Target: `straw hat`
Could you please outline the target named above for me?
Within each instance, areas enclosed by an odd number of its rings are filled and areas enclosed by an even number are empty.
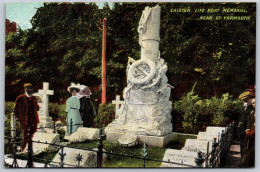
[[[72,88],[79,90],[80,90],[80,84],[71,83],[71,84],[67,89],[67,91],[71,93],[71,89],[74,89]]]
[[[250,98],[250,92],[248,91],[243,92],[241,95],[240,93],[239,99],[241,100],[245,100],[246,98]]]

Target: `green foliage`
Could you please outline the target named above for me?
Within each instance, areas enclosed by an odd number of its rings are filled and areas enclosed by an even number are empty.
[[[15,97],[21,93],[23,82],[30,82],[38,88],[42,88],[42,81],[50,82],[50,88],[57,90],[65,89],[71,82],[86,84],[91,87],[97,87],[101,85],[102,20],[107,17],[107,74],[107,87],[108,99],[112,100],[115,94],[121,94],[126,84],[126,65],[129,56],[135,59],[140,59],[140,48],[137,29],[142,12],[146,6],[154,6],[158,3],[114,3],[113,10],[106,4],[102,10],[94,3],[44,3],[43,7],[38,8],[36,13],[31,20],[32,28],[27,30],[18,29],[16,34],[6,34],[6,97],[8,101],[14,101]],[[197,88],[198,95],[204,98],[209,98],[213,96],[220,96],[228,91],[231,95],[237,96],[250,84],[255,84],[255,44],[256,26],[255,15],[256,8],[255,3],[159,3],[161,8],[160,47],[161,56],[168,64],[167,76],[170,84],[176,88],[172,98],[178,99],[184,95],[192,85],[194,81],[198,81]],[[198,20],[198,13],[170,13],[172,8],[216,8],[220,7],[247,9],[252,19],[247,21],[209,20],[211,21]],[[50,96],[50,100],[58,102],[66,96],[63,91],[57,91],[54,96]],[[225,15],[222,13],[215,13],[211,15]],[[98,93],[96,99],[101,95]]]
[[[177,99],[181,97],[184,92],[188,92],[194,81],[198,81],[197,93],[204,98],[209,98],[213,96],[220,96],[224,93],[228,92],[237,97],[243,91],[248,84],[254,84],[255,80],[255,50],[255,4],[243,3],[238,3],[234,4],[228,3],[225,4],[221,3],[161,3],[162,12],[161,17],[161,40],[160,45],[161,55],[169,65],[168,70],[169,83],[174,86],[176,91],[175,95]],[[247,9],[252,19],[248,21],[241,21],[211,20],[198,20],[201,14],[195,13],[169,13],[171,9],[185,8],[196,9],[201,8],[210,9],[224,8],[240,8]],[[209,15],[217,15],[222,16],[227,14],[220,12]]]
[[[213,97],[209,99],[203,99],[197,95],[194,91],[195,84],[191,91],[189,92],[178,101],[173,103],[173,110],[179,113],[181,116],[182,125],[186,133],[194,133],[194,127],[200,125],[205,125],[209,124],[218,125],[224,125],[231,122],[232,118],[243,111],[241,101],[234,99],[227,93],[223,94],[221,98]]]
[[[49,103],[49,113],[56,114],[54,115],[58,118],[55,120],[57,120],[61,121],[63,125],[66,125],[66,119],[67,115],[66,110],[66,105],[64,104],[53,103]]]
[[[142,168],[143,166],[143,161],[139,159],[131,158],[128,157],[111,155],[109,154],[107,159],[104,162],[103,167],[110,168],[116,168],[125,167],[123,168],[131,167]],[[126,148],[128,147],[123,147],[117,144],[113,144],[103,140],[104,148],[107,152],[110,152],[124,154],[142,157],[143,144],[142,146],[138,145],[133,147]],[[147,154],[148,152],[147,158],[162,160],[165,152],[166,148],[148,147],[147,148]],[[98,141],[90,141],[92,142],[77,143],[73,143],[69,146],[81,147],[86,148],[90,148],[92,149],[97,147],[98,143]],[[161,163],[159,162],[150,161],[146,161],[146,167],[160,167]],[[173,143],[171,146],[176,149],[176,143]]]
[[[97,128],[102,128],[107,126],[115,117],[115,106],[111,103],[107,104],[100,104],[99,108],[98,109],[98,116],[95,117],[94,122],[94,127]]]

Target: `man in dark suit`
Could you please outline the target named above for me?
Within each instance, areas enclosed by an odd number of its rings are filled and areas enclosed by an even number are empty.
[[[39,117],[37,111],[39,110],[39,106],[38,104],[35,96],[32,96],[33,91],[33,87],[32,84],[28,83],[27,82],[24,86],[25,94],[18,96],[15,102],[15,106],[14,109],[15,115],[24,131],[24,135],[22,147],[22,150],[23,152],[30,138],[31,139],[32,138],[37,129],[37,126],[39,122]]]
[[[242,164],[245,158],[246,146],[246,131],[248,124],[250,121],[250,115],[251,113],[254,109],[252,105],[252,98],[249,91],[245,91],[247,92],[243,92],[239,97],[239,99],[243,101],[244,105],[244,112],[240,114],[239,118],[238,119],[238,129],[237,127],[238,134],[238,138],[240,142],[241,155],[242,159]]]

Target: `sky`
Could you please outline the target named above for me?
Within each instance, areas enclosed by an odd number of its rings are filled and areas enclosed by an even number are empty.
[[[12,22],[16,22],[18,26],[19,26],[24,30],[31,28],[32,26],[30,22],[31,18],[33,17],[37,10],[37,8],[44,6],[42,2],[9,2],[11,3],[6,3],[6,19],[9,19],[11,23]],[[102,2],[96,2],[96,4],[100,7],[98,8],[102,8],[104,3]],[[110,2],[109,1],[109,6],[112,7],[112,3]]]

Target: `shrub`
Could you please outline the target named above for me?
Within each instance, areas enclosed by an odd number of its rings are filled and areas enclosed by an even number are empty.
[[[173,103],[173,110],[182,115],[182,126],[185,133],[195,133],[195,126],[201,130],[207,125],[211,124],[212,125],[225,125],[233,120],[237,117],[239,113],[242,113],[243,109],[242,102],[237,99],[233,99],[228,93],[223,94],[221,98],[213,97],[209,99],[202,99],[197,95],[195,94],[194,90],[196,83],[195,83],[191,91],[189,92],[178,101]]]
[[[95,117],[94,122],[94,127],[98,128],[102,128],[107,126],[115,117],[115,106],[111,103],[107,103],[109,104],[100,104],[99,108],[98,109],[98,115]]]
[[[66,119],[67,115],[66,110],[66,105],[64,104],[53,103],[49,103],[49,112],[50,116],[56,117],[55,118],[56,121],[59,120],[62,122],[62,125],[66,125]]]

